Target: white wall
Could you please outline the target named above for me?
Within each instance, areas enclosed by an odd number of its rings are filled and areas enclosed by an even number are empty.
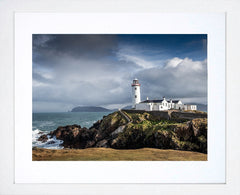
[[[168,103],[166,106],[164,103],[164,105],[160,103],[139,103],[141,104],[136,104],[136,109],[139,110],[153,111],[164,110],[168,110]]]
[[[134,108],[136,104],[140,103],[141,101],[140,86],[132,86],[132,107]]]
[[[184,105],[183,108],[185,110],[197,110],[197,106],[195,105]]]
[[[146,103],[139,103],[141,104],[136,104],[136,110],[145,110],[152,111],[150,109],[150,105],[149,105]]]

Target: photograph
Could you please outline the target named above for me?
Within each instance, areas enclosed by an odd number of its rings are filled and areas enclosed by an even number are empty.
[[[32,34],[32,161],[208,161],[208,42],[208,34],[202,34]]]
[[[0,170],[2,181],[0,185],[0,194],[18,195],[51,194],[62,195],[66,194],[143,195],[203,195],[235,195],[240,193],[239,177],[240,167],[238,119],[238,104],[240,92],[237,88],[240,82],[238,61],[239,55],[238,46],[240,30],[240,1],[235,0],[217,2],[212,0],[198,1],[147,1],[114,1],[104,0],[91,2],[87,0],[49,1],[11,1],[3,0],[0,4],[0,19],[1,63],[0,67],[1,103],[1,153]]]

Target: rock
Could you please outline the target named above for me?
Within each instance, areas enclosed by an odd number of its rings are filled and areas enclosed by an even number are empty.
[[[156,148],[165,149],[172,149],[174,145],[172,138],[172,136],[171,131],[163,130],[159,131],[154,134],[154,140],[155,138],[154,142],[153,142]]]
[[[59,127],[54,131],[50,132],[51,137],[56,136],[57,139],[63,140],[63,144],[62,145],[66,148],[85,148],[92,147],[94,146],[96,142],[95,139],[97,132],[97,130],[95,129],[88,129],[84,127],[82,129],[80,125],[67,125],[69,126]]]
[[[116,136],[110,141],[110,147],[118,149],[130,149],[147,147],[165,149],[178,149],[183,150],[196,151],[200,152],[207,153],[207,119],[203,118],[198,119],[194,119],[183,123],[170,122],[162,120],[158,125],[155,119],[154,122],[147,122],[149,121],[139,123],[138,115],[134,115],[135,119],[135,123],[127,125],[123,132],[121,132]],[[156,124],[156,126],[153,125]]]
[[[103,134],[102,136],[101,132],[97,132],[97,133],[94,138],[95,141],[97,142],[103,139]]]
[[[46,143],[49,144],[47,145],[52,144],[56,143],[56,142],[52,140]]]
[[[87,141],[84,148],[89,148],[94,146],[96,142],[92,140],[91,141]]]
[[[122,132],[123,132],[123,131],[125,127],[125,125],[121,126],[120,126],[110,134],[113,136],[115,136]]]
[[[171,131],[165,130],[157,130],[159,131],[154,131],[148,135],[144,138],[143,146],[146,147],[154,148],[165,149],[172,149],[176,148],[176,145],[173,139],[173,136]]]
[[[190,112],[186,112],[172,111],[171,114],[171,119],[174,120],[181,122],[181,121],[192,120],[198,118],[207,118],[207,113],[203,112],[193,112],[195,113]]]
[[[177,138],[178,138],[178,141],[176,142],[179,149],[186,150],[196,151],[200,152],[207,153],[207,118],[197,118],[190,121],[189,121],[185,124],[178,125],[175,129],[175,133]]]
[[[119,112],[115,112],[111,114],[106,117],[102,120],[100,126],[99,124],[99,128],[95,128],[98,129],[101,133],[103,137],[104,137],[108,136],[120,126],[125,125],[127,122],[122,116]]]
[[[193,135],[192,123],[193,122],[189,121],[185,124],[180,124],[176,127],[175,127],[174,131],[176,134],[176,135],[180,141],[187,141],[191,140],[191,139]]]
[[[146,136],[146,134],[141,130],[136,129],[131,127],[127,127],[129,128],[125,129],[123,133],[119,134],[119,136],[113,140],[112,139],[111,146],[112,148],[121,149],[135,149],[144,147],[144,140]]]
[[[102,120],[98,120],[98,121],[94,123],[92,127],[88,128],[91,129],[95,128],[93,129],[99,129],[101,124]],[[104,118],[106,117],[105,115]]]
[[[63,126],[58,127],[55,131],[50,132],[51,137],[56,136],[57,139],[63,139],[67,136],[69,136],[70,138],[70,136],[74,138],[75,137],[79,134],[79,129],[80,131],[81,127],[80,125],[73,124],[75,125],[70,125],[62,127]]]
[[[203,118],[198,118],[194,119],[190,122],[192,122],[192,126],[194,134],[194,136],[198,136],[197,137],[202,135],[206,137],[207,135],[207,119],[205,118],[201,119]]]
[[[102,147],[106,148],[109,147],[108,140],[105,139],[100,141],[96,144],[95,148],[96,147]]]
[[[48,138],[46,134],[42,135],[38,138],[38,140],[36,141],[47,142]]]

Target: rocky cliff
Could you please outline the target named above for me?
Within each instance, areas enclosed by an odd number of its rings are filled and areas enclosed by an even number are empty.
[[[49,134],[51,137],[56,136],[57,139],[63,140],[63,146],[66,148],[79,148],[102,147],[107,147],[119,149],[132,149],[148,147],[154,148],[196,151],[204,153],[207,153],[207,113],[193,113],[171,112],[137,112],[124,110],[112,113],[107,116],[103,117],[103,119],[96,122],[93,126],[88,129],[77,125],[71,125],[63,127],[59,127],[54,131]],[[46,136],[43,135],[38,139],[46,141]]]

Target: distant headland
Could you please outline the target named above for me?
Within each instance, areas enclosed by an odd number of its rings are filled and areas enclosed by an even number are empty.
[[[74,108],[70,111],[73,112],[110,112],[113,111],[102,107],[94,106],[79,106]]]

